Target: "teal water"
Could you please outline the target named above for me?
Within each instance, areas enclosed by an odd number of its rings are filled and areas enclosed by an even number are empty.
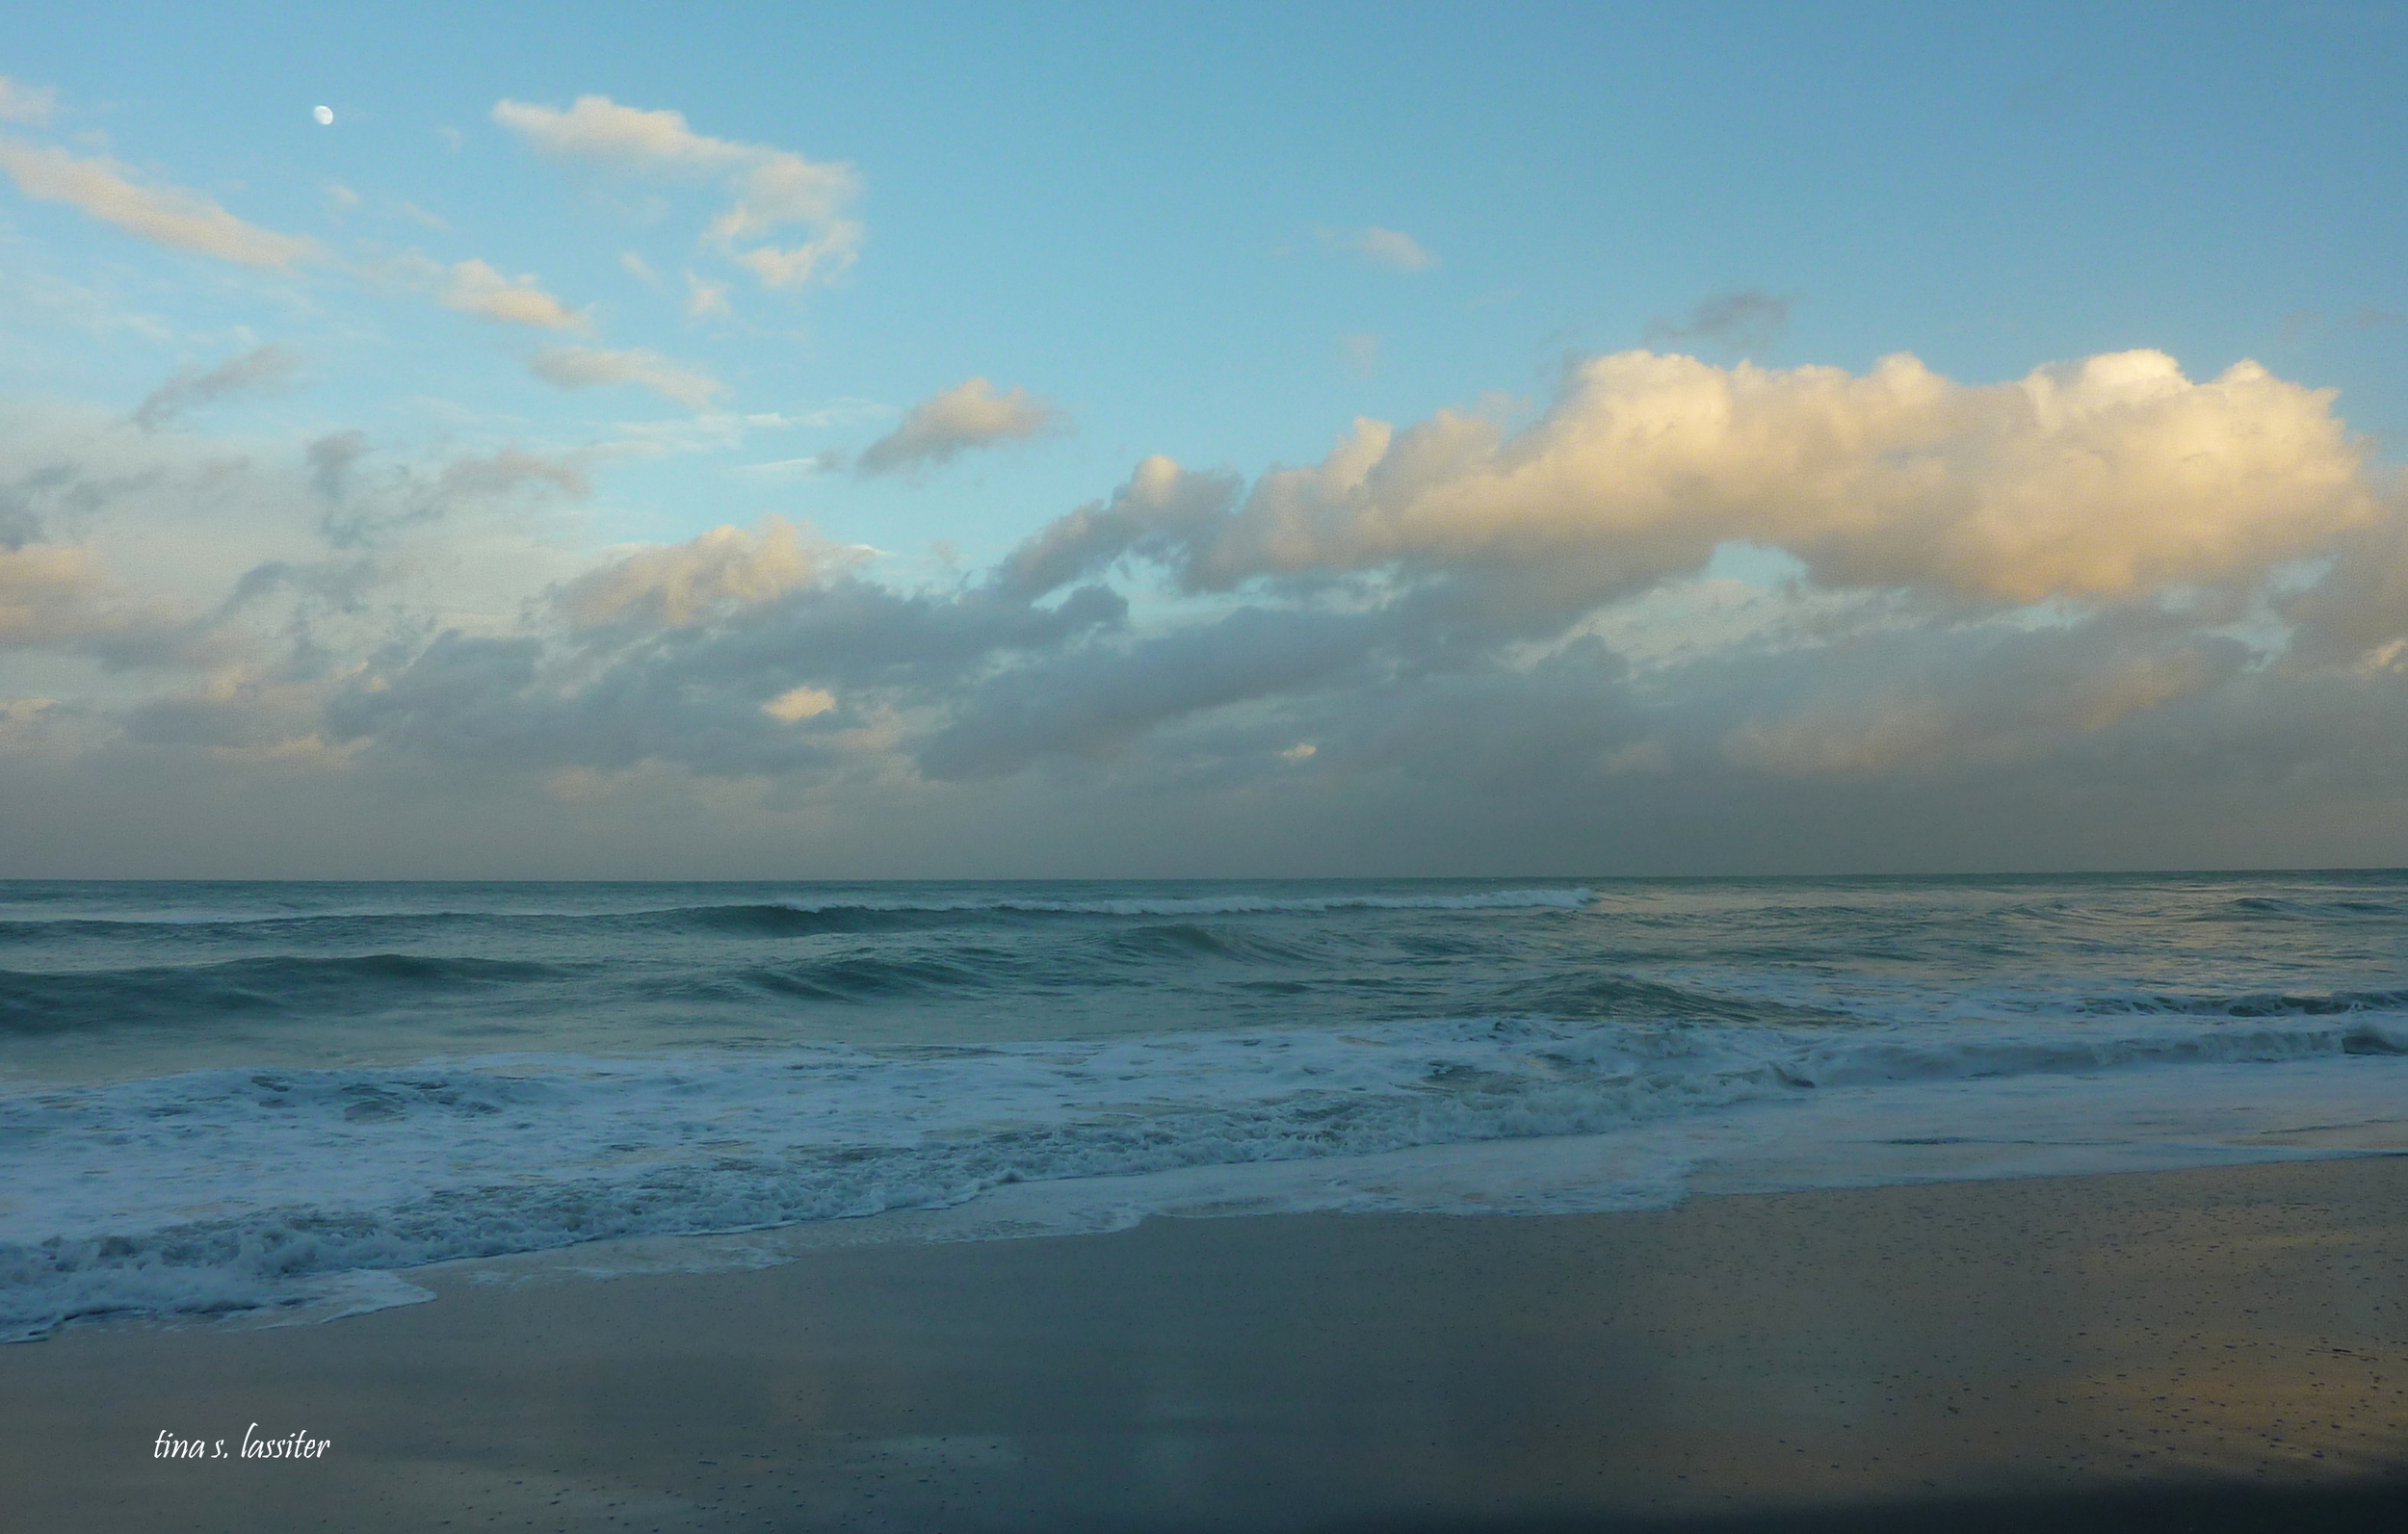
[[[1268,881],[1251,883],[511,884],[6,883],[0,901],[0,1333],[34,1337],[75,1315],[221,1311],[294,1302],[328,1277],[634,1234],[694,1234],[965,1203],[1002,1186],[1270,1164],[1335,1187],[1365,1158],[1721,1126],[1812,1100],[1895,1114],[1945,1085],[1955,1116],[2025,1124],[2050,1082],[2107,1082],[2085,1120],[2102,1144],[2199,1143],[2214,1112],[2299,1117],[2322,1101],[2408,1102],[2408,872],[2347,872],[1943,879]],[[1599,1208],[1632,1191],[1598,1173]]]

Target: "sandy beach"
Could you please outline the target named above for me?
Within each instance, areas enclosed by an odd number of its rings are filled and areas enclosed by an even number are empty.
[[[2408,1157],[1707,1199],[1660,1212],[1532,1217],[1341,1216],[1158,1219],[1114,1235],[827,1249],[764,1271],[491,1284],[472,1265],[421,1272],[438,1301],[327,1324],[247,1331],[89,1326],[0,1353],[0,1475],[22,1529],[733,1529],[2094,1528],[2384,1528],[2408,1514]],[[327,1441],[317,1457],[241,1459],[245,1434]],[[160,1434],[228,1442],[225,1459],[159,1459]]]

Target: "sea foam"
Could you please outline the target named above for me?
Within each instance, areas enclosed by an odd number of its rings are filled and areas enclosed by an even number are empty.
[[[2408,1017],[2364,1014],[2209,1022],[2133,1014],[2087,1021],[1783,1028],[1500,1018],[968,1047],[728,1049],[639,1059],[528,1053],[437,1059],[400,1069],[214,1071],[0,1097],[0,1335],[23,1339],[87,1314],[209,1313],[322,1301],[333,1276],[634,1235],[722,1232],[959,1205],[999,1187],[1268,1163],[1316,1163],[1315,1176],[1344,1183],[1343,1163],[1404,1152],[1606,1134],[1678,1121],[1709,1130],[1721,1112],[1847,1089],[1890,1090],[1937,1081],[1988,1090],[2052,1077],[2154,1076],[2171,1080],[2197,1067],[2250,1067],[2255,1096],[2279,1100],[2287,1062],[2349,1062],[2407,1078]],[[1621,1208],[1664,1184],[1661,1157],[1643,1171],[1554,1196],[1546,1207]],[[2109,1102],[2093,1137],[2129,1134]],[[2229,1095],[2231,1073],[2203,1073]]]

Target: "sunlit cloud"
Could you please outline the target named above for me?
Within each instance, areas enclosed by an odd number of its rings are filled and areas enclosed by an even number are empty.
[[[859,194],[859,178],[849,164],[813,162],[790,150],[711,137],[693,131],[682,112],[624,107],[602,95],[585,95],[566,110],[505,99],[492,108],[492,118],[548,157],[587,163],[614,171],[674,180],[721,182],[734,199],[705,226],[702,238],[752,272],[767,288],[788,288],[834,276],[851,264],[866,231],[844,212]],[[778,230],[798,226],[810,232],[800,244],[779,245],[770,238]]]
[[[1428,270],[1439,265],[1439,258],[1411,236],[1400,231],[1374,225],[1355,229],[1322,229],[1316,232],[1324,244],[1346,250],[1363,259],[1400,271],[1414,272]]]
[[[579,347],[546,347],[537,351],[529,364],[538,377],[562,388],[573,389],[628,382],[645,387],[672,403],[697,409],[705,407],[725,391],[725,386],[704,371],[673,362],[642,348],[619,351]]]
[[[560,593],[559,606],[573,626],[588,628],[634,621],[652,626],[682,629],[708,617],[757,607],[859,563],[861,551],[840,548],[809,535],[782,518],[770,517],[753,531],[723,525],[684,543],[638,551],[575,581]]]
[[[1900,353],[1860,377],[1835,368],[1731,368],[1638,351],[1584,362],[1546,416],[1517,434],[1481,416],[1443,411],[1405,429],[1363,419],[1319,466],[1274,472],[1216,509],[1174,496],[1087,517],[1087,565],[1140,548],[1168,563],[1191,590],[1227,589],[1258,576],[1402,569],[1513,575],[1580,601],[1605,600],[1701,567],[1717,545],[1741,540],[1794,554],[1823,585],[1909,588],[1970,604],[2143,600],[2180,585],[2249,581],[2377,520],[2381,506],[2364,474],[2366,449],[2332,413],[2333,394],[2283,381],[2249,361],[2197,383],[2161,352],[2131,351],[2041,370],[2015,383],[1967,387]],[[1023,548],[1065,580],[1078,566],[1060,563],[1052,529]],[[1142,481],[1166,485],[1177,466],[1147,465]]]
[[[446,307],[493,321],[557,330],[589,330],[589,319],[539,286],[531,274],[512,279],[483,260],[471,259],[451,267],[437,297]]]
[[[949,462],[963,453],[1067,427],[1067,417],[1059,407],[1017,385],[999,395],[985,377],[976,377],[915,404],[895,430],[864,449],[855,463],[859,473],[873,475],[913,471]]]
[[[79,157],[62,148],[35,146],[13,139],[0,139],[0,168],[7,170],[22,195],[34,199],[66,203],[96,219],[154,243],[258,269],[282,270],[323,254],[317,242],[266,229],[244,221],[213,200],[181,188],[141,184],[129,168],[105,156]]]

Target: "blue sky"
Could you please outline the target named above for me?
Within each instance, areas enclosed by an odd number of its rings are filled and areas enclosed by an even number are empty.
[[[2400,6],[1227,8],[1195,19],[1127,8],[277,9],[53,8],[11,26],[0,103],[0,460],[27,611],[0,657],[21,801],[58,805],[19,872],[1431,872],[1571,865],[1653,871],[2395,860],[2389,740],[2166,783],[2162,761],[2243,762],[2320,688],[2357,731],[2389,715],[2392,535],[2407,411]],[[1460,445],[1286,512],[1268,474],[1322,461],[1364,417],[1398,429],[1479,417],[1503,435],[1487,470],[1546,450],[1584,466],[1530,500],[1480,501]],[[1710,480],[1673,553],[1639,533],[1625,422],[1754,367],[1796,383],[1740,405],[1712,464],[1656,465],[1650,485]],[[1218,510],[1132,512],[1013,622],[943,661],[892,624],[953,632],[1031,539],[1065,548],[1076,510],[1138,493],[1160,455]],[[2147,351],[2179,363],[2186,396],[2101,447],[1978,392],[2083,359]],[[1900,351],[1955,391],[1909,428],[1811,369],[1865,379]],[[2069,452],[2176,467],[2101,490],[2030,466]],[[1861,481],[1911,450],[1956,477],[1929,504]],[[570,616],[641,577],[659,586],[602,632]],[[1892,443],[1852,467],[1807,464],[1836,431]],[[597,725],[588,705],[614,685],[666,712]],[[1583,372],[1641,348],[1706,373]],[[1059,616],[1080,580],[1125,609],[1090,623]],[[496,693],[471,705],[450,666],[467,643]],[[202,217],[202,235],[144,226],[134,205]],[[367,804],[416,804],[407,832],[362,826]],[[1487,710],[1492,746],[1463,758],[1461,720]],[[263,845],[264,805],[314,805]],[[2083,387],[2162,395],[2147,369]],[[2245,360],[2271,381],[2212,394]],[[676,715],[720,688],[724,717]]]

